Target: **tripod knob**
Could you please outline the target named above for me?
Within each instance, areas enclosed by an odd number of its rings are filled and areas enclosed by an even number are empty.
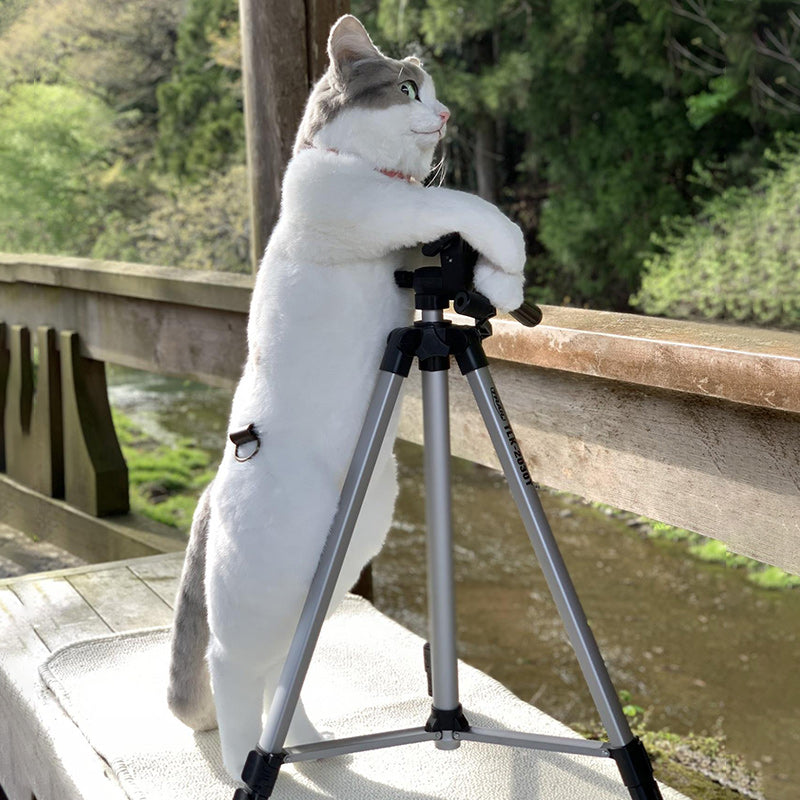
[[[398,270],[394,272],[395,284],[400,288],[409,289],[413,288],[413,283],[414,275],[413,271],[407,270]]]

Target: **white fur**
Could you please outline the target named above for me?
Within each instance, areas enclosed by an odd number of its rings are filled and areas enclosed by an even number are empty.
[[[444,108],[436,99],[431,80],[421,87],[422,101],[383,110],[345,109],[317,135],[315,148],[298,151],[285,172],[280,218],[271,236],[256,280],[248,327],[248,358],[233,403],[229,428],[234,431],[253,423],[262,439],[260,452],[250,461],[238,464],[229,443],[211,492],[206,586],[210,633],[209,662],[225,764],[232,776],[238,778],[246,755],[260,738],[263,704],[268,706],[337,505],[338,497],[367,407],[387,333],[412,319],[412,295],[395,287],[392,272],[403,265],[400,250],[456,230],[483,255],[479,287],[503,309],[519,304],[525,255],[521,231],[496,208],[473,195],[385,176],[378,169],[399,170],[421,179],[429,170]],[[374,474],[337,589],[337,599],[354,582],[363,564],[378,552],[390,523],[397,484],[389,439]],[[300,707],[289,735],[296,741],[314,735]]]

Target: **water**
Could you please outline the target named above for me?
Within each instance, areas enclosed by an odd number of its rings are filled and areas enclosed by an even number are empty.
[[[769,592],[747,583],[743,572],[691,560],[679,544],[649,541],[620,520],[563,495],[544,492],[543,504],[617,689],[630,691],[634,703],[646,709],[649,728],[726,737],[728,750],[762,771],[767,800],[795,800],[800,779],[800,630],[800,591]],[[453,481],[457,607],[460,657],[506,684],[515,694],[568,724],[588,724],[597,717],[529,543],[500,474],[454,458]],[[401,488],[392,531],[374,567],[375,606],[424,637],[426,628],[424,509],[421,448],[400,441],[397,446]],[[229,395],[219,390],[141,373],[114,371],[110,377],[112,403],[157,437],[192,436],[216,458],[225,435]]]

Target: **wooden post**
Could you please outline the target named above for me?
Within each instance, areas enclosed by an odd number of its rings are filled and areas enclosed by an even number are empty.
[[[10,358],[6,342],[6,333],[7,327],[5,323],[0,323],[0,472],[4,472],[6,468],[5,425],[6,389],[8,379]]]
[[[294,138],[311,84],[322,72],[325,65],[327,36],[332,22],[349,8],[349,3],[344,0],[308,0],[286,3],[279,0],[239,0],[242,43],[242,62],[251,230],[251,256],[253,271],[257,269],[279,210],[281,180],[285,166],[291,155]]]
[[[60,346],[64,455],[65,500],[72,506],[98,517],[127,513],[129,509],[128,470],[117,438],[109,404],[104,363],[81,355],[79,334],[63,330],[60,334]]]
[[[39,364],[35,389],[30,329],[25,326],[13,325],[10,330],[10,364],[4,413],[5,423],[6,470],[10,478],[44,495],[60,498],[64,495],[64,472],[60,369],[55,330],[48,326],[40,326],[37,330]]]

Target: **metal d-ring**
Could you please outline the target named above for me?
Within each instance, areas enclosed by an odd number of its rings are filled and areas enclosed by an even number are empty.
[[[252,422],[244,429],[229,433],[229,439],[235,446],[234,458],[239,462],[246,462],[255,456],[260,449],[261,441]],[[248,455],[244,456],[240,455],[240,447],[255,441],[255,448]]]

